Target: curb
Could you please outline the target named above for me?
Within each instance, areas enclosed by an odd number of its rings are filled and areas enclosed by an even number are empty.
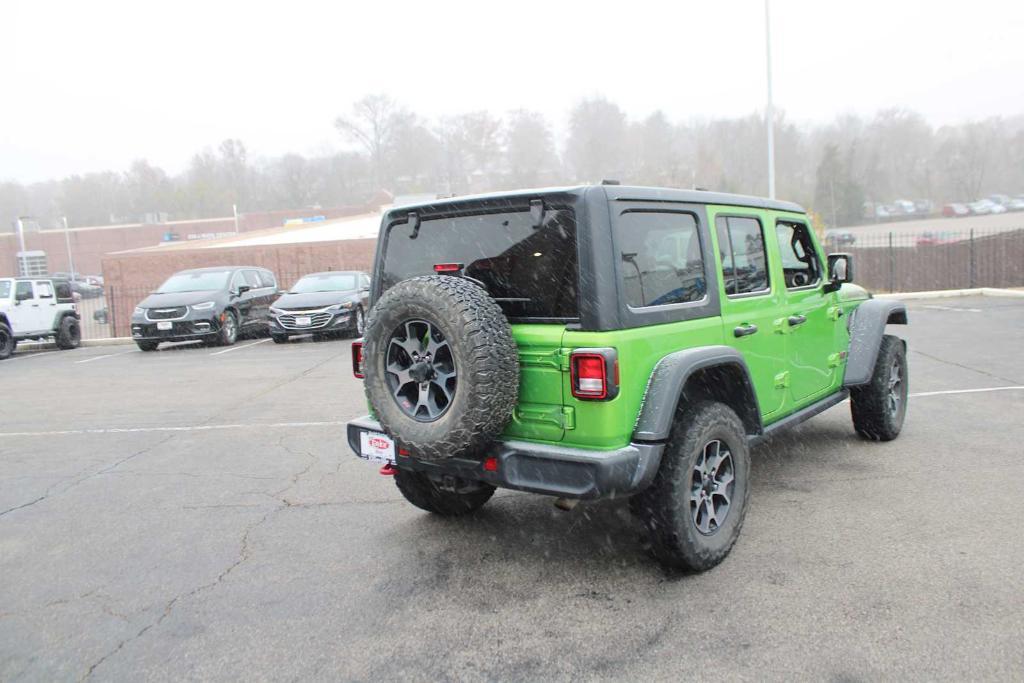
[[[874,298],[920,299],[948,298],[970,296],[986,296],[1016,298],[1024,298],[1024,290],[1014,289],[988,288],[983,288],[940,290],[917,292],[876,294]]]
[[[124,345],[133,343],[133,339],[128,337],[116,337],[114,338],[82,339],[80,343],[80,347],[98,347]],[[57,349],[56,344],[50,340],[46,342],[19,342],[18,348],[37,350]]]

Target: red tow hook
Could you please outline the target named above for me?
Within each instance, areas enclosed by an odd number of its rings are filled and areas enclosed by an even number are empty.
[[[379,469],[379,474],[383,476],[393,476],[397,473],[397,469],[394,465],[390,463],[386,463]]]

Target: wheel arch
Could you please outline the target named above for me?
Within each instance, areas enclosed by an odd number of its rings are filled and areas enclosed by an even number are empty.
[[[68,317],[72,317],[80,321],[78,314],[74,311],[68,310],[65,310],[56,312],[52,328],[54,333],[58,332],[64,318]]]
[[[682,350],[665,356],[656,366],[651,375],[634,431],[634,441],[662,441],[668,438],[679,408],[709,399],[723,403],[733,409],[741,419],[748,434],[756,435],[762,432],[759,406],[748,366],[739,351],[727,346],[709,346]]]
[[[856,308],[850,319],[849,326],[850,338],[847,363],[843,383],[845,387],[864,385],[870,381],[881,343],[887,324],[908,324],[907,308],[902,301],[876,298],[865,301]]]

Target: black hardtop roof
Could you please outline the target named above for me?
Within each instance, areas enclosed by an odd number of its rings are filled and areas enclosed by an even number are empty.
[[[389,214],[406,214],[411,211],[422,210],[430,213],[456,209],[463,204],[498,202],[504,199],[518,200],[556,195],[571,195],[582,196],[588,192],[603,191],[610,201],[630,201],[673,202],[697,204],[725,205],[801,213],[805,213],[805,209],[796,203],[753,196],[700,190],[603,184],[559,187],[550,187],[526,189],[461,196],[402,206],[389,210]]]
[[[16,281],[31,281],[29,282],[40,281],[69,282],[69,279],[65,277],[55,277],[48,275],[34,277],[26,276],[0,277],[0,279],[8,279]]]

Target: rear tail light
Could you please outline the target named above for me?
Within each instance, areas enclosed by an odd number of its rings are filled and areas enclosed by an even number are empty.
[[[614,348],[587,348],[574,350],[570,357],[571,385],[573,396],[580,399],[595,400],[610,400],[618,394],[619,380],[617,353]]]
[[[440,263],[433,266],[435,272],[443,274],[450,273],[459,273],[464,267],[462,263]]]
[[[353,375],[359,379],[364,379],[363,358],[363,340],[353,341],[351,348]]]

